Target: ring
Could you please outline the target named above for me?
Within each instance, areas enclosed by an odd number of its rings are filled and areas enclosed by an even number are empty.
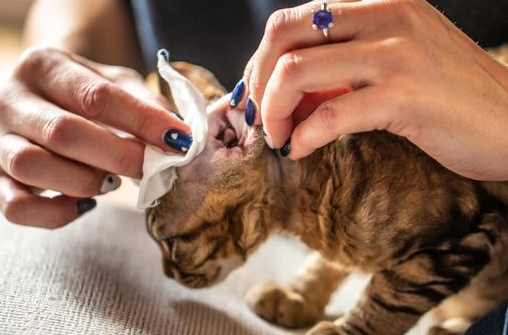
[[[323,3],[320,10],[316,11],[314,10],[310,11],[313,13],[312,26],[314,30],[320,29],[323,33],[327,42],[330,43],[329,33],[329,29],[333,27],[333,16],[331,12],[326,3]]]

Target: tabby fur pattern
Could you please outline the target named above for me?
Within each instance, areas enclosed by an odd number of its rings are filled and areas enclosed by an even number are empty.
[[[288,288],[270,282],[253,288],[247,296],[248,304],[256,314],[269,321],[287,327],[314,326],[307,335],[402,335],[415,325],[422,315],[432,309],[440,322],[429,334],[462,334],[472,321],[508,298],[508,184],[473,181],[450,172],[404,138],[380,131],[344,136],[300,161],[291,161],[265,146],[260,127],[242,128],[244,134],[232,141],[226,134],[236,130],[234,120],[244,116],[210,116],[219,126],[212,126],[206,150],[189,165],[178,169],[178,179],[173,190],[160,199],[160,205],[147,211],[148,231],[162,249],[164,273],[187,286],[198,288],[216,283],[241,264],[273,233],[286,233],[295,236],[316,252],[310,256]],[[354,270],[373,275],[361,299],[349,313],[333,322],[319,321],[331,296],[344,279]],[[190,77],[210,102],[224,93],[223,89],[205,69],[181,63],[176,66]],[[160,88],[171,99],[167,88]]]

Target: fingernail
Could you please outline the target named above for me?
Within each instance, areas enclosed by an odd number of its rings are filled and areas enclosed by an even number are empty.
[[[169,51],[168,51],[165,49],[160,49],[157,54],[158,56],[162,56],[165,60],[167,62],[171,61],[170,60],[170,55]]]
[[[81,215],[91,210],[96,207],[97,203],[95,199],[94,199],[88,198],[90,199],[82,199],[77,201],[76,206],[76,211],[77,215]]]
[[[117,176],[113,174],[107,174],[102,184],[100,191],[103,194],[110,192],[119,188],[121,184],[121,179]]]
[[[183,152],[187,152],[192,144],[193,140],[191,136],[179,131],[170,129],[165,133],[164,138],[164,142],[168,145],[176,150]]]
[[[263,128],[263,132],[264,138],[266,143],[270,149],[274,149],[274,148],[273,142],[271,137],[268,133],[267,134]]]
[[[236,85],[231,95],[231,98],[229,104],[231,108],[235,108],[238,105],[242,98],[245,90],[245,84],[244,79],[241,79]]]
[[[287,157],[285,156],[289,155],[291,148],[291,138],[288,139],[288,140],[280,150],[280,154],[284,157]]]
[[[168,111],[178,118],[183,121],[184,121],[184,118],[178,113],[174,111],[170,110]]]
[[[248,125],[251,126],[255,123],[254,122],[256,114],[256,108],[253,102],[250,97],[247,100],[246,105],[245,116],[245,120]]]

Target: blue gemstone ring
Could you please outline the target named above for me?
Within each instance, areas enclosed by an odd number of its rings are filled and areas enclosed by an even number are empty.
[[[329,29],[333,27],[333,16],[331,12],[326,3],[323,3],[320,10],[316,11],[312,9],[313,16],[312,23],[312,27],[314,30],[321,29],[323,33],[327,42],[330,43],[329,33]]]

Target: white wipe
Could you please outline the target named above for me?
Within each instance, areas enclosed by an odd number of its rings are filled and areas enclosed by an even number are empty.
[[[162,54],[158,55],[158,70],[161,77],[169,84],[175,104],[180,114],[191,129],[193,140],[192,144],[185,155],[165,152],[154,146],[147,146],[145,150],[143,169],[143,177],[139,185],[138,208],[143,209],[157,205],[159,199],[172,188],[177,176],[175,167],[183,166],[189,163],[204,150],[206,143],[206,137],[208,130],[208,125],[205,100],[201,93],[184,77],[171,67]]]

